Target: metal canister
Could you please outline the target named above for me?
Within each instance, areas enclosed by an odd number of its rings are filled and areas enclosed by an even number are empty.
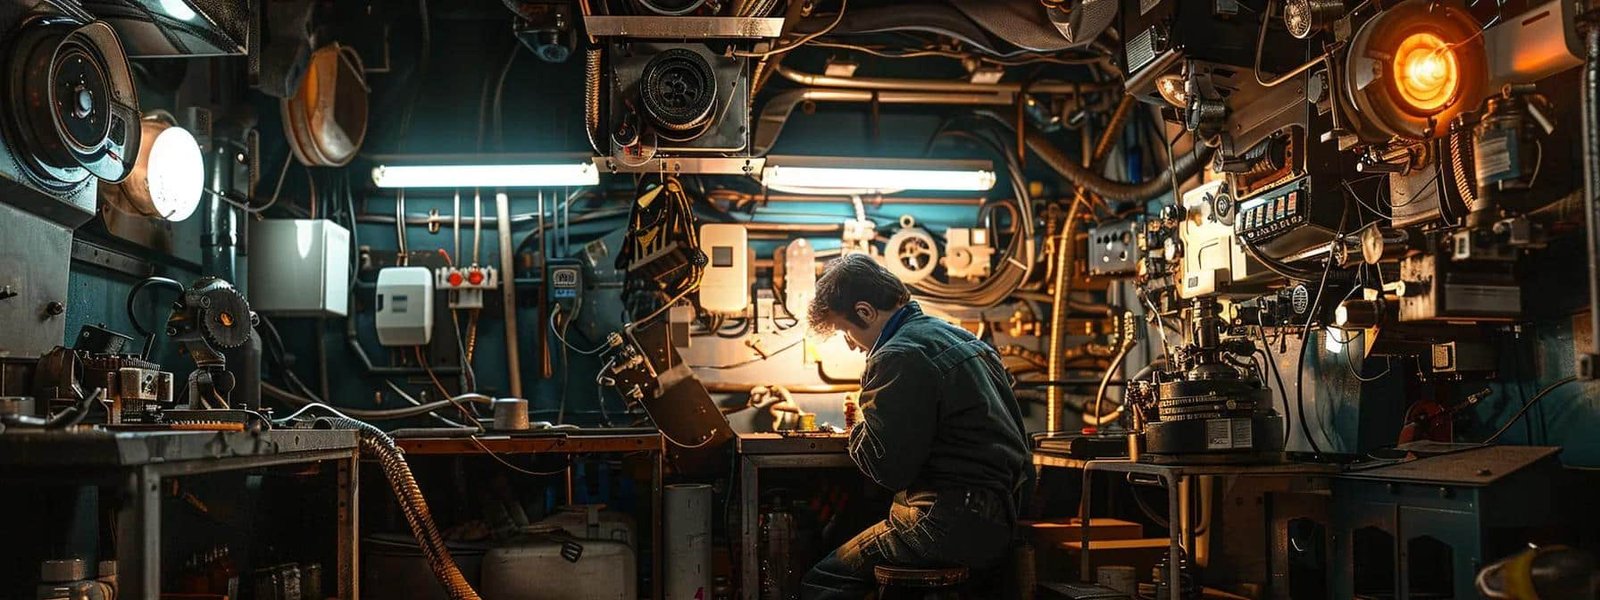
[[[846,431],[852,430],[855,425],[858,418],[859,405],[853,397],[846,399],[843,403],[844,423],[844,427]]]
[[[528,413],[528,401],[520,398],[498,398],[493,401],[493,426],[495,430],[506,431],[524,431],[530,428]]]
[[[807,432],[816,431],[817,429],[815,413],[801,413],[799,416],[799,422],[796,430]]]

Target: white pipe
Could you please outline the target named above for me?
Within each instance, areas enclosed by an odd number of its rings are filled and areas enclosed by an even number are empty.
[[[666,565],[664,583],[666,600],[703,600],[712,596],[711,550],[711,535],[713,492],[712,486],[704,484],[678,484],[664,486],[664,549]]]

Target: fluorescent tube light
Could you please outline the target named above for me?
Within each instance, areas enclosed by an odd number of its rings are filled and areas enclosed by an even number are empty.
[[[909,190],[930,191],[988,191],[996,184],[996,174],[990,170],[949,170],[830,167],[768,166],[763,169],[762,184],[775,189],[846,190],[873,193],[886,193]]]
[[[591,162],[566,164],[439,165],[382,165],[372,168],[373,183],[380,188],[499,188],[588,186],[598,184],[598,170]]]

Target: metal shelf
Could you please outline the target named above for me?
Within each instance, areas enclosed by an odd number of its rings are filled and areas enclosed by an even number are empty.
[[[776,38],[782,33],[783,18],[712,17],[616,16],[584,16],[586,32],[590,35],[598,37],[620,37],[650,39],[753,39]]]

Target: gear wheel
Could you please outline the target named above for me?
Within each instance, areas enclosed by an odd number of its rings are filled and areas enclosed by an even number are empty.
[[[211,284],[195,290],[198,301],[198,314],[204,336],[208,343],[220,349],[231,349],[241,347],[249,341],[253,324],[250,308],[247,301],[237,289],[221,280],[214,280]]]

